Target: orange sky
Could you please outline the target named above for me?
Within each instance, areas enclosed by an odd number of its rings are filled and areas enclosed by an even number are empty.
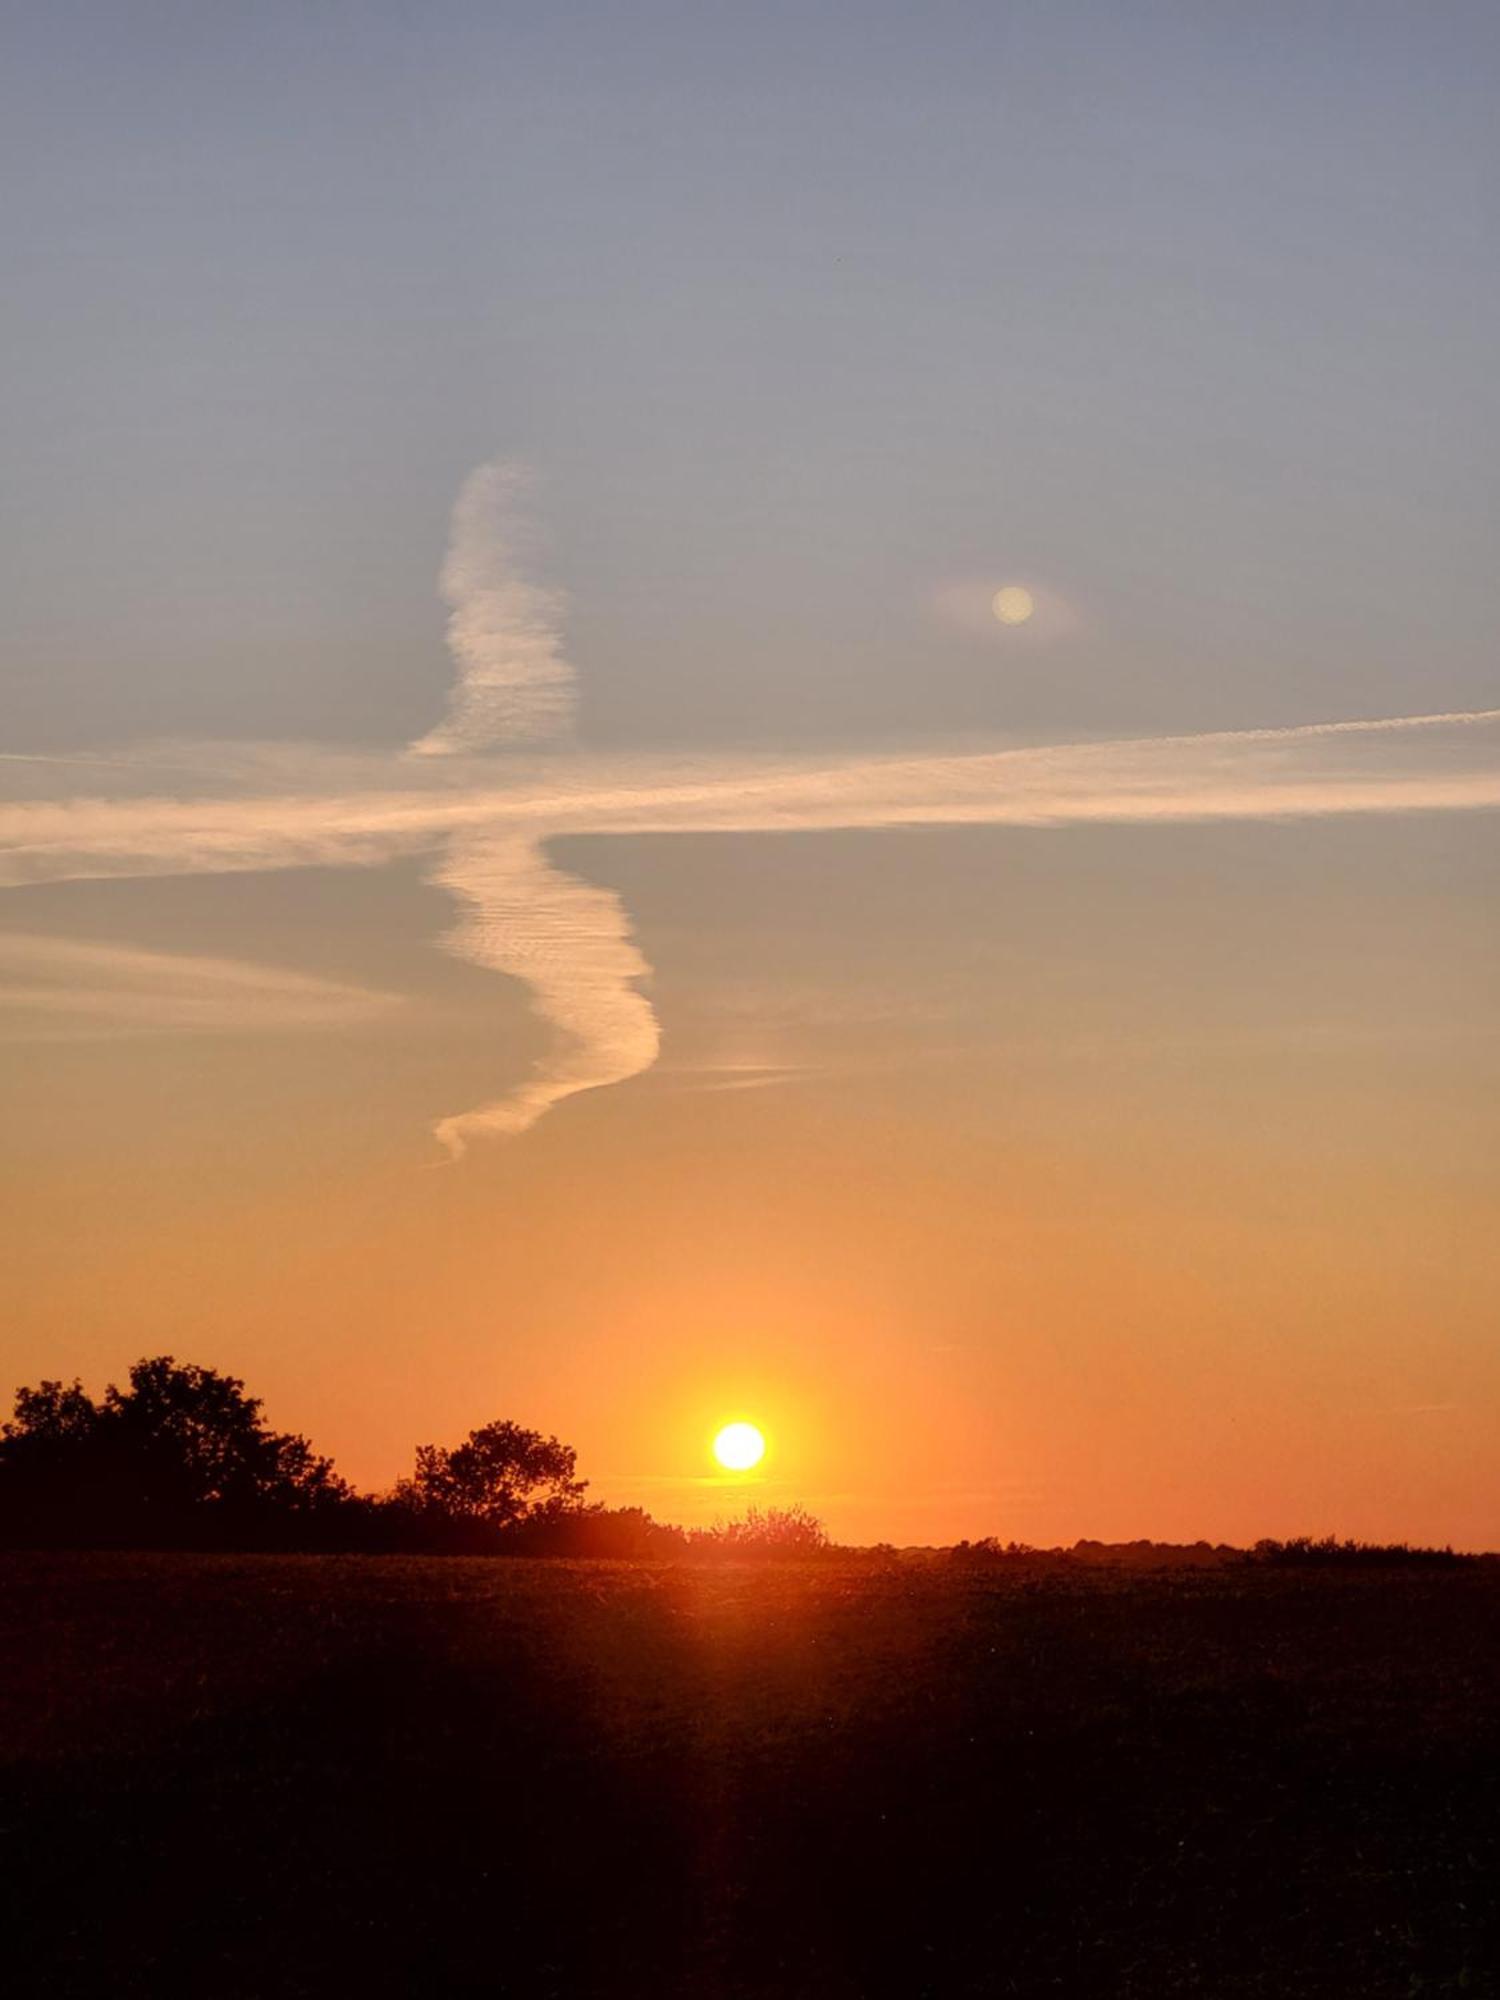
[[[0,1386],[77,1373],[95,1390],[153,1351],[229,1368],[368,1488],[498,1415],[572,1441],[595,1494],[692,1522],[735,1504],[707,1455],[722,1420],[754,1416],[774,1443],[757,1498],[804,1501],[852,1539],[1250,1537],[1308,1531],[1500,1545],[1499,711],[1495,672],[1496,35],[1492,9],[1290,8],[1278,33],[1247,8],[994,7],[816,8],[430,5],[255,7],[23,9],[0,78],[0,133],[12,171],[0,600],[0,1139],[6,1292]]]
[[[1246,1537],[1308,1530],[1488,1543],[1500,1538],[1500,1482],[1487,1446],[1496,1399],[1493,1094],[1493,942],[1471,920],[1494,866],[1487,824],[1459,815],[1341,826],[600,842],[588,865],[634,901],[672,1054],[644,1080],[570,1100],[527,1135],[437,1167],[422,1122],[537,1046],[516,991],[427,953],[406,1009],[330,1033],[121,1035],[11,1048],[5,1104],[12,1156],[11,1374],[120,1375],[138,1353],[166,1349],[242,1372],[280,1425],[305,1429],[363,1484],[389,1484],[412,1449],[503,1413],[573,1441],[596,1495],[690,1522],[749,1496],[804,1501],[853,1539]],[[221,940],[390,989],[412,983],[433,898],[401,873],[79,885],[16,892],[28,928]],[[737,1490],[711,1472],[707,1442],[720,1420],[744,1413],[762,1422],[774,1445],[763,1479]],[[779,1067],[764,1087],[737,1088],[746,1057]]]

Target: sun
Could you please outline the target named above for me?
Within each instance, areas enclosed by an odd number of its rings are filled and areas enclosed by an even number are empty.
[[[741,1420],[727,1425],[718,1432],[713,1441],[713,1453],[721,1467],[729,1471],[741,1472],[753,1469],[763,1458],[766,1448],[765,1436],[755,1425]]]

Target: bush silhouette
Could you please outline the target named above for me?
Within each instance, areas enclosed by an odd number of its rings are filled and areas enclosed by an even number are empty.
[[[764,1560],[819,1556],[829,1550],[830,1540],[824,1525],[799,1503],[782,1508],[750,1506],[742,1518],[717,1521],[712,1527],[692,1531],[688,1538],[693,1553],[712,1557],[735,1557]]]
[[[503,1552],[520,1555],[618,1561],[662,1561],[682,1556],[688,1548],[688,1535],[679,1527],[658,1522],[640,1507],[612,1509],[597,1505],[563,1510],[542,1509],[508,1529],[503,1538]]]

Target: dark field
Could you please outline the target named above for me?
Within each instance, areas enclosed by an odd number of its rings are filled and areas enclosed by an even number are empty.
[[[58,1556],[3,1557],[6,1953],[11,1992],[56,1995],[791,1995],[1374,1996],[1496,1991],[1500,1838],[1500,1576],[1490,1563],[1441,1571],[1107,1570],[1028,1562],[968,1570],[934,1561],[705,1569],[441,1559]]]

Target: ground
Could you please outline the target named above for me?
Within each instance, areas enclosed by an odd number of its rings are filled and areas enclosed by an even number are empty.
[[[279,2000],[294,1995],[722,1996],[1025,1995],[1290,1999],[1500,1992],[1500,1566],[1338,1572],[899,1559],[711,1568],[450,1559],[32,1555],[0,1557],[7,1981],[11,1993]]]

